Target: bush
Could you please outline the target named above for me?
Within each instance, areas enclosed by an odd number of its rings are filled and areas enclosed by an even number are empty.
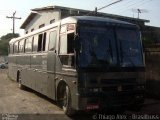
[[[13,38],[19,37],[19,34],[16,33],[16,34],[9,33],[5,35],[0,38],[1,39],[0,42],[0,55],[8,55],[8,51],[9,41]]]

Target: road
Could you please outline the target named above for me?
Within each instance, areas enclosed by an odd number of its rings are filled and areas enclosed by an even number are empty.
[[[65,115],[64,114],[62,110],[58,107],[57,107],[55,102],[38,93],[31,90],[20,90],[17,83],[14,81],[10,80],[7,76],[7,70],[4,70],[0,69],[0,119],[7,120],[9,119],[4,119],[5,116],[12,117],[16,117],[20,120],[25,118],[27,120],[31,119],[33,120],[35,119],[44,120],[44,118],[49,120],[52,119],[61,120],[63,119],[70,120],[75,118],[70,118]],[[125,112],[124,115],[139,114],[145,114],[160,115],[160,100],[150,99],[146,99],[144,106],[141,111],[138,112],[128,111]],[[86,117],[92,119],[94,114],[92,115],[84,116],[85,119]],[[102,116],[98,114],[99,117],[101,117]],[[101,119],[103,119],[102,118],[98,118]]]

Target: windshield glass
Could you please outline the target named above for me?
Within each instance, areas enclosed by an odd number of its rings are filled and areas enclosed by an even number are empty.
[[[139,31],[135,29],[131,29],[117,28],[116,31],[117,36],[117,40],[119,44],[120,61],[120,65],[123,67],[134,66],[141,66],[143,65],[143,61],[141,47],[140,35]]]
[[[136,29],[120,28],[107,26],[109,27],[85,26],[80,26],[79,32],[79,36],[80,46],[78,63],[80,67],[108,67],[113,66],[128,67],[143,66],[143,62],[142,49],[140,38],[140,32]]]
[[[114,65],[117,63],[117,59],[115,45],[115,41],[114,32],[113,28],[107,27],[109,28],[103,27],[94,27],[84,26],[80,28],[80,32],[79,34],[81,43],[79,63],[79,66],[84,67],[104,66],[109,65]]]

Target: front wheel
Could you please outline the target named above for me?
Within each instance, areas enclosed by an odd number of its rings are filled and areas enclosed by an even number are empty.
[[[58,99],[60,107],[62,108],[65,114],[69,116],[73,116],[75,112],[74,111],[71,107],[71,95],[68,85],[64,84],[66,85],[64,85],[59,88],[58,97],[59,95]]]

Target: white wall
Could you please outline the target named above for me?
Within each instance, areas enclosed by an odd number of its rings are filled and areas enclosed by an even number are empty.
[[[59,20],[61,18],[60,15],[61,15],[60,11],[56,10],[56,11],[51,10],[49,11],[38,12],[38,13],[26,27],[25,30],[25,32],[28,31],[28,33],[32,31],[30,30],[34,28],[34,30],[39,29],[39,25],[44,24],[45,24],[45,26],[50,24],[50,20],[55,19],[55,21]]]

